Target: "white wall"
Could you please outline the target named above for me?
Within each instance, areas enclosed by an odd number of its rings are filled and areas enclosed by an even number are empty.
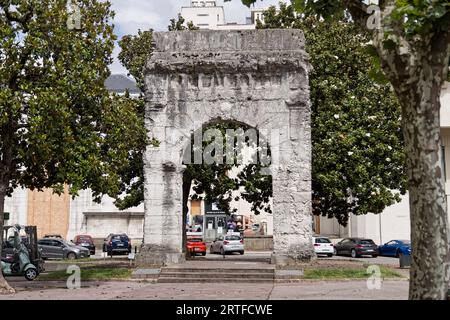
[[[375,243],[380,244],[388,242],[389,240],[398,239],[404,239],[406,240],[410,239],[409,199],[407,194],[402,197],[402,201],[386,208],[381,214],[369,214],[362,216],[352,216],[351,221],[351,232],[350,236],[355,237],[364,237],[372,239]]]
[[[11,197],[7,197],[5,200],[5,206],[4,211],[10,213],[10,219],[5,222],[9,225],[19,224],[22,225],[27,225],[28,200],[28,189],[16,188],[13,193]]]
[[[69,229],[67,239],[73,239],[76,234],[89,234],[94,237],[104,238],[110,233],[116,233],[123,232],[134,238],[143,238],[143,229],[138,225],[143,222],[144,204],[122,211],[118,210],[114,204],[114,200],[110,197],[104,196],[99,204],[93,201],[91,190],[84,190],[79,192],[79,196],[71,201]],[[141,221],[129,221],[129,215],[123,215],[123,213],[142,213]],[[95,213],[99,213],[99,218],[88,218],[84,213],[90,214]],[[126,232],[130,232],[134,235],[129,234]],[[129,230],[127,231],[120,231],[122,230]]]
[[[214,7],[182,7],[180,12],[182,17],[188,22],[193,22],[193,24],[201,29],[216,29],[217,25],[221,25],[225,24],[225,20],[224,11],[223,7],[216,6]]]
[[[349,227],[348,226],[344,227],[340,225],[336,219],[330,219],[326,217],[320,216],[320,234],[325,236],[338,237],[344,237],[348,236],[349,232],[348,231]]]
[[[450,127],[450,82],[446,82],[443,88],[442,89],[441,100],[440,121],[441,127]]]
[[[104,238],[111,233],[125,233],[132,239],[143,239],[143,230],[144,214],[143,212],[137,215],[129,214],[131,215],[123,214],[99,214],[101,213],[87,215],[86,220],[86,233],[95,238]]]

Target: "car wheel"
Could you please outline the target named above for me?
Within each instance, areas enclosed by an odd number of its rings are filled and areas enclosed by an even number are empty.
[[[67,254],[67,259],[71,260],[75,260],[76,258],[76,254],[72,252],[71,252]]]
[[[351,252],[351,256],[352,258],[356,258],[357,256],[357,254],[354,248],[353,250],[352,248]]]
[[[240,253],[239,251],[240,255],[244,255],[244,251],[240,251]]]
[[[334,255],[330,253],[327,254],[328,257],[332,257]]]
[[[372,255],[373,258],[377,258],[379,256],[375,254],[376,255]]]
[[[221,255],[225,255],[225,252],[223,248],[221,248],[220,251]]]
[[[336,248],[334,248],[334,255],[337,256],[338,254],[338,252]]]
[[[37,273],[36,269],[32,268],[28,269],[25,273],[25,277],[28,281],[32,281],[37,277]]]
[[[215,253],[212,246],[210,246],[209,254],[210,252],[210,254],[214,254]]]
[[[398,250],[397,249],[395,257],[398,258],[400,257],[400,251]]]
[[[206,252],[202,252],[202,256],[206,256]]]

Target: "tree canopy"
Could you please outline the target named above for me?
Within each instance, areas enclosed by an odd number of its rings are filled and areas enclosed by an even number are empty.
[[[65,185],[69,186],[70,193],[75,196],[78,190],[91,188],[97,201],[104,194],[115,196],[125,185],[119,173],[129,166],[129,159],[134,142],[140,144],[146,138],[141,119],[137,114],[136,106],[123,97],[111,96],[103,84],[110,74],[109,67],[111,63],[115,37],[111,22],[114,16],[109,2],[90,0],[76,1],[77,16],[69,9],[65,0],[1,0],[0,5],[0,231],[3,227],[3,213],[5,196],[10,196],[15,188],[22,187],[33,189],[53,188],[55,193],[62,193]],[[0,275],[0,291],[10,290]]]
[[[401,110],[394,93],[389,84],[379,84],[373,77],[372,56],[366,49],[365,43],[369,42],[369,37],[363,34],[352,24],[344,20],[322,21],[314,17],[298,17],[293,6],[280,3],[279,9],[273,6],[264,12],[264,23],[258,22],[258,28],[300,28],[305,32],[306,46],[313,69],[310,75],[310,83],[312,110],[313,170],[313,214],[334,217],[345,226],[350,214],[381,213],[384,208],[400,200],[399,194],[405,192],[405,159],[401,129]]]

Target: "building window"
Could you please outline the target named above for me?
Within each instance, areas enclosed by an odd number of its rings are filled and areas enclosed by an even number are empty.
[[[197,24],[198,27],[205,27],[209,26],[209,24]]]
[[[217,18],[218,23],[220,21],[220,17],[218,13]]]
[[[197,16],[202,17],[207,17],[210,15],[208,14],[197,14]]]

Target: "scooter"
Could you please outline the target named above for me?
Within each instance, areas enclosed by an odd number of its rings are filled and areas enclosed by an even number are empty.
[[[27,247],[23,244],[19,233],[20,231],[20,226],[13,226],[14,236],[10,244],[13,248],[13,254],[1,259],[1,269],[4,276],[19,276],[23,275],[27,280],[32,281],[38,276],[39,272],[38,268],[30,261],[29,252]]]

